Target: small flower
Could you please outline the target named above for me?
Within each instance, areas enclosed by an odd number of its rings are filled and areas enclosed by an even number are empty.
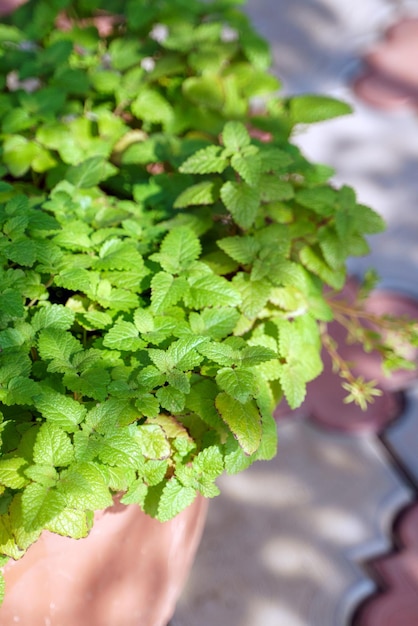
[[[227,43],[233,42],[238,40],[239,38],[239,32],[235,29],[227,25],[224,25],[221,32],[220,38],[222,42]]]
[[[347,404],[352,402],[359,406],[364,412],[367,408],[368,404],[373,403],[375,396],[382,396],[382,391],[376,388],[377,381],[374,380],[370,381],[365,381],[363,377],[360,376],[352,382],[343,383],[342,387],[349,392],[348,396],[344,398],[343,402]]]
[[[157,23],[153,27],[149,34],[150,38],[161,44],[166,40],[169,35],[169,31],[168,27],[164,24]]]
[[[155,61],[153,57],[144,57],[141,61],[140,66],[147,72],[151,72],[155,67]]]

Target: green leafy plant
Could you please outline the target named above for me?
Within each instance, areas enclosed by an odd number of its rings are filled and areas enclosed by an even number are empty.
[[[356,338],[379,350],[395,367],[411,365],[385,338],[385,323],[416,344],[416,328],[410,321],[377,319],[373,332],[363,327],[356,307],[341,309],[341,301],[332,298],[345,285],[347,256],[367,254],[367,235],[383,230],[381,217],[358,202],[351,187],[334,188],[331,168],[308,162],[289,138],[293,127],[350,112],[346,104],[321,96],[278,97],[279,83],[269,72],[270,51],[232,0],[155,0],[103,1],[31,0],[0,25],[0,123],[2,146],[0,161],[0,273],[0,398],[2,415],[0,473],[0,553],[18,560],[44,529],[79,539],[89,533],[94,511],[109,506],[115,494],[163,521],[175,516],[200,493],[209,498],[219,493],[215,481],[222,472],[239,472],[258,459],[270,459],[276,452],[275,406],[284,394],[292,408],[304,401],[307,383],[322,372],[321,345],[327,346],[354,399],[364,404],[375,392],[354,378],[327,335],[326,326],[336,315],[346,320]]]

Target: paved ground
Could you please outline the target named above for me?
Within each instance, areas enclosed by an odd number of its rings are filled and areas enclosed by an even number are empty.
[[[280,447],[276,460],[254,466],[242,475],[223,478],[220,485],[223,495],[211,502],[207,527],[190,580],[172,622],[174,626],[347,626],[355,621],[356,626],[413,626],[418,624],[418,508],[414,503],[400,516],[402,509],[418,497],[418,385],[412,383],[406,391],[399,418],[385,430],[347,434],[320,427],[312,417],[310,406],[278,420]],[[287,93],[312,91],[337,95],[354,103],[354,116],[319,125],[301,133],[296,139],[310,158],[335,166],[337,182],[354,185],[361,201],[375,207],[388,221],[387,233],[371,239],[372,252],[367,259],[350,263],[352,273],[359,274],[372,265],[380,272],[383,286],[418,298],[418,204],[418,117],[412,112],[381,113],[362,104],[352,94],[348,82],[360,67],[360,55],[380,37],[385,27],[403,15],[418,15],[418,1],[362,0],[250,0],[248,11],[261,32],[272,42],[276,69]],[[357,610],[364,599],[363,611]]]

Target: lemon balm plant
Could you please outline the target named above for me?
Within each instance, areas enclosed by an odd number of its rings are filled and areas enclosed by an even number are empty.
[[[272,412],[283,394],[293,408],[304,400],[307,383],[322,372],[321,348],[327,322],[333,320],[332,293],[340,291],[346,281],[346,257],[368,253],[367,235],[383,229],[382,219],[368,207],[358,204],[353,189],[331,185],[332,169],[308,162],[290,140],[293,127],[350,112],[347,105],[329,98],[308,95],[281,100],[278,81],[269,72],[269,47],[253,30],[234,0],[153,0],[103,1],[31,0],[0,24],[0,225],[0,398],[2,415],[0,473],[0,553],[18,560],[44,530],[76,538],[87,536],[95,511],[110,506],[116,493],[124,504],[135,504],[162,522],[174,517],[200,493],[209,498],[219,493],[215,481],[222,472],[239,472],[258,459],[270,459],[276,452],[276,430]],[[357,323],[352,334],[381,350],[390,366],[408,365],[376,330],[367,330]],[[350,392],[362,402],[373,397],[374,387],[356,380],[335,357]],[[398,321],[397,328],[415,342],[414,326]]]

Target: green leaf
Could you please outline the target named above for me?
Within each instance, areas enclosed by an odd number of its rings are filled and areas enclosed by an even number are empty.
[[[345,282],[346,276],[345,265],[339,269],[331,269],[318,252],[308,246],[306,246],[300,250],[300,259],[303,265],[313,273],[317,275],[326,283],[338,290],[342,288]]]
[[[133,242],[123,241],[119,239],[109,239],[104,242],[99,251],[99,258],[94,264],[94,268],[101,270],[107,269],[116,270],[120,270],[141,269],[143,264],[142,257],[137,251],[136,246]]]
[[[352,113],[352,108],[349,104],[328,96],[316,95],[303,95],[293,96],[290,100],[289,105],[290,113],[293,123],[314,123],[345,115]]]
[[[45,526],[65,509],[65,500],[56,490],[38,483],[32,483],[25,488],[22,495],[22,513],[24,529],[27,531],[31,531],[45,528]]]
[[[306,394],[306,387],[304,367],[303,363],[299,362],[287,362],[283,367],[280,374],[280,382],[283,389],[283,392],[291,409],[295,409],[301,405],[305,398]]]
[[[159,402],[155,396],[149,393],[145,393],[135,400],[135,405],[141,415],[148,417],[156,417],[159,413],[160,407]]]
[[[171,275],[165,272],[160,272],[155,274],[151,282],[151,310],[157,313],[162,313],[168,308],[178,303],[187,294],[187,282],[182,278],[175,278]]]
[[[241,310],[249,319],[255,318],[260,311],[264,308],[269,298],[272,288],[268,281],[264,280],[252,280],[248,274],[240,273],[233,278],[233,285],[240,294],[242,299]]]
[[[184,298],[187,306],[196,309],[201,309],[215,305],[219,306],[237,306],[240,302],[240,298],[238,293],[235,289],[227,280],[222,277],[211,274],[207,274],[199,278],[193,279],[189,279],[189,291]]]
[[[70,329],[74,321],[75,315],[71,309],[58,304],[52,304],[44,306],[38,308],[34,314],[31,321],[32,328],[36,332],[42,329],[49,328],[56,328],[64,331]]]
[[[183,93],[186,98],[195,104],[213,109],[219,109],[223,106],[225,97],[221,79],[215,74],[196,77],[193,76],[185,79],[182,84]]]
[[[174,414],[180,413],[184,409],[185,403],[185,394],[171,386],[160,387],[156,393],[156,395],[162,407]]]
[[[39,398],[36,399],[35,406],[45,418],[57,427],[69,432],[75,432],[79,423],[82,422],[87,412],[86,407],[69,396],[66,396],[51,390],[44,390]]]
[[[37,435],[33,453],[33,458],[35,463],[59,467],[69,465],[72,461],[74,456],[72,444],[68,434],[59,428],[56,424],[45,422],[40,428]]]
[[[233,217],[238,226],[244,229],[249,229],[254,223],[259,209],[260,201],[260,193],[245,183],[241,183],[228,181],[221,187],[221,198],[226,207]]]
[[[25,458],[17,457],[5,458],[0,459],[0,484],[11,489],[20,490],[30,482],[25,475],[24,471],[28,465],[28,462]]]
[[[40,331],[38,341],[38,351],[43,360],[52,361],[49,366],[50,371],[66,371],[71,355],[72,355],[82,350],[82,345],[70,332],[55,328],[50,327]]]
[[[211,145],[198,151],[191,156],[180,166],[179,171],[183,173],[198,174],[222,173],[228,165],[228,161],[223,154],[220,146]]]
[[[187,269],[193,261],[197,260],[201,252],[201,246],[198,238],[190,228],[186,227],[177,227],[168,233],[162,242],[159,253],[152,255],[152,259],[157,261],[166,272],[173,274],[179,274],[182,270]]]
[[[374,234],[379,233],[385,230],[386,226],[384,219],[368,206],[362,204],[358,204],[354,213],[358,232],[365,234]]]
[[[200,313],[192,312],[189,319],[192,332],[199,335],[206,335],[215,340],[223,339],[232,333],[239,319],[239,312],[232,308],[221,308],[205,309]]]
[[[25,310],[23,306],[23,299],[21,295],[17,292],[12,290],[5,290],[0,296],[0,312],[4,313],[9,316],[13,318],[18,318],[24,316]]]
[[[335,190],[325,186],[323,187],[306,188],[297,192],[296,197],[296,201],[303,206],[313,210],[320,215],[329,216],[333,214],[335,209],[334,208],[337,197]]]
[[[160,93],[156,90],[142,86],[138,93],[140,93],[131,104],[131,109],[136,118],[153,123],[161,123],[166,124],[170,122],[174,113],[173,109],[169,101]]]
[[[166,484],[162,492],[158,506],[157,518],[162,522],[168,521],[177,515],[183,510],[192,504],[196,496],[196,490],[191,487],[185,487],[175,478],[171,478]]]
[[[36,246],[34,241],[26,237],[24,237],[11,242],[6,248],[6,254],[10,260],[22,266],[32,267],[36,259]]]
[[[250,264],[254,262],[260,249],[260,245],[253,236],[235,236],[233,237],[226,237],[217,241],[217,245],[233,259],[244,265]]]
[[[258,410],[254,401],[250,401],[242,403],[232,397],[226,393],[222,392],[216,398],[216,407],[221,417],[230,429],[238,441],[245,453],[249,455],[255,453],[260,444],[262,435],[261,418]]]
[[[215,203],[218,198],[218,184],[212,180],[207,180],[189,187],[178,196],[173,205],[175,209],[180,209],[196,205],[210,205]]]
[[[171,450],[168,440],[163,430],[159,425],[149,424],[144,424],[139,427],[137,431],[137,438],[143,454],[146,458],[158,460],[169,458]]]
[[[216,343],[212,342],[199,347],[199,352],[205,356],[212,361],[220,365],[225,366],[230,366],[236,363],[239,358],[236,350],[231,346],[225,343]]]
[[[216,381],[220,388],[239,402],[244,404],[251,398],[257,394],[257,383],[253,374],[250,370],[242,368],[224,368],[220,370],[216,376]]]
[[[133,352],[139,349],[145,345],[143,341],[139,338],[139,334],[137,328],[133,323],[121,320],[118,320],[115,324],[108,332],[104,338],[103,345],[112,349]]]
[[[118,170],[102,157],[98,156],[94,156],[77,165],[74,165],[69,168],[66,175],[66,180],[67,180],[76,187],[83,189],[94,187],[113,174]]]
[[[86,537],[90,529],[90,526],[88,522],[86,513],[83,511],[79,511],[69,508],[67,508],[56,515],[45,525],[45,529],[56,534],[74,539],[80,539]]]
[[[250,145],[251,139],[246,127],[241,122],[235,121],[230,121],[225,124],[222,134],[222,137],[225,148],[232,154],[236,153]]]
[[[250,187],[257,187],[260,182],[262,162],[258,153],[257,149],[255,149],[255,153],[242,155],[236,153],[231,160],[231,165],[233,168]]]
[[[68,507],[83,510],[98,510],[106,508],[113,504],[113,499],[100,471],[96,464],[87,462],[73,465],[67,470],[64,470],[61,474],[60,493]]]

